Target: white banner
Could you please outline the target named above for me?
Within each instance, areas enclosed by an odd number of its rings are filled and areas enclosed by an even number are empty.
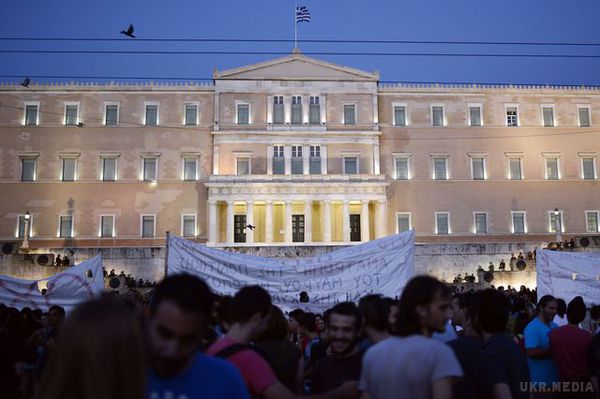
[[[587,306],[600,304],[600,253],[574,252],[569,252],[546,250],[536,250],[536,263],[538,298],[544,295],[550,295],[564,299],[567,303],[576,296],[582,296]]]
[[[38,308],[47,311],[51,305],[58,305],[64,308],[67,313],[79,303],[101,293],[104,287],[102,261],[101,256],[97,256],[48,278],[40,280],[26,280],[0,275],[0,303],[20,309],[27,307],[34,309]],[[44,296],[41,292],[43,288],[47,289]]]
[[[172,235],[169,241],[167,274],[190,273],[202,277],[217,294],[232,295],[244,285],[260,285],[270,293],[274,303],[286,310],[297,308],[309,309],[320,312],[337,303],[348,300],[355,301],[369,293],[376,293],[391,297],[399,296],[407,282],[414,275],[414,231],[406,232],[350,247],[337,250],[319,256],[304,258],[265,258],[209,248]],[[309,303],[299,303],[299,293],[305,290],[309,295]]]

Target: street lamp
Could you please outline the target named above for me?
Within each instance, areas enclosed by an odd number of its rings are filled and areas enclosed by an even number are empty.
[[[557,244],[558,243],[562,242],[562,222],[560,216],[560,211],[556,207],[554,211],[555,220],[556,240]]]
[[[23,251],[27,252],[30,250],[28,238],[29,238],[29,230],[30,216],[30,212],[29,214],[28,210],[24,216],[24,232],[23,236],[24,236],[22,244],[20,248]]]

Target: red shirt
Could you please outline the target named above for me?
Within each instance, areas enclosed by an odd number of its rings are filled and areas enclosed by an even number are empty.
[[[586,355],[592,340],[591,334],[583,329],[570,325],[566,325],[552,330],[549,335],[551,352],[558,369],[559,376],[561,381],[585,381],[589,379],[586,360]]]
[[[273,371],[266,360],[252,349],[238,351],[226,359],[239,369],[252,397],[258,397],[270,386],[276,383],[277,379]],[[210,346],[206,352],[209,355],[214,355],[226,348],[239,342],[225,336]]]

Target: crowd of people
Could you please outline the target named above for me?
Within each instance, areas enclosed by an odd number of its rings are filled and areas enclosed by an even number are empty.
[[[46,311],[26,308],[18,310],[0,304],[0,384],[3,398],[27,399],[90,398],[106,399],[281,398],[348,398],[377,399],[518,398],[545,397],[600,398],[600,307],[588,308],[581,297],[569,298],[569,303],[547,295],[537,299],[535,290],[507,288],[462,292],[427,275],[411,278],[398,300],[377,295],[367,295],[358,302],[339,302],[320,315],[297,309],[287,312],[273,304],[269,292],[258,286],[244,286],[233,297],[215,295],[204,281],[190,274],[169,275],[152,290],[148,298],[110,294],[82,303],[68,314],[57,305]]]

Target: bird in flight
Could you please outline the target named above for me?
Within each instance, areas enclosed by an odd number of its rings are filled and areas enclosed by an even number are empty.
[[[126,31],[121,31],[120,33],[124,35],[129,37],[134,38],[137,36],[133,35],[134,29],[133,25],[131,23]]]
[[[245,227],[251,230],[252,230],[256,227],[254,226],[249,224]]]
[[[30,78],[28,77],[26,78],[25,78],[23,82],[22,81],[21,85],[27,88],[29,86],[30,82]]]

